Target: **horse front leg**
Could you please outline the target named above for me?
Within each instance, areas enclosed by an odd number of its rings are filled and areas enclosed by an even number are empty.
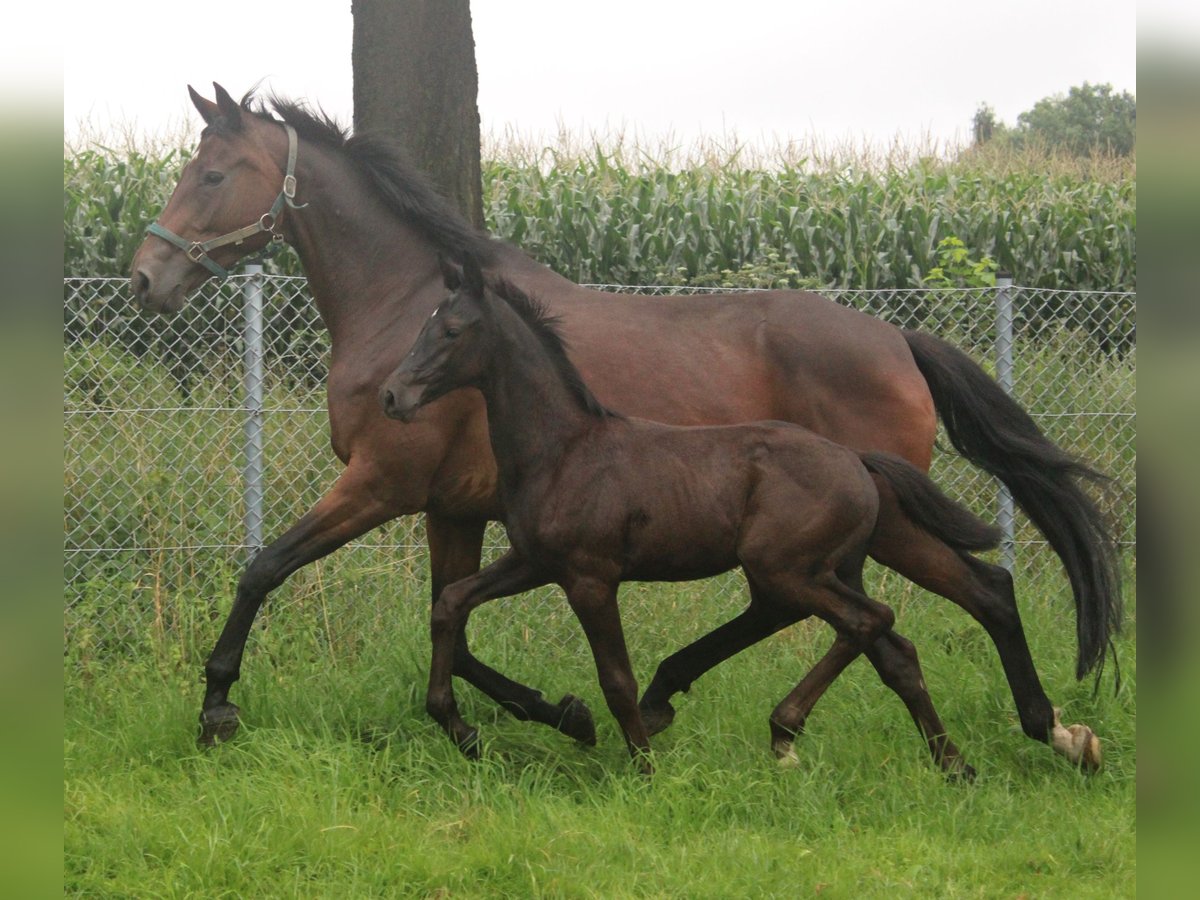
[[[393,517],[396,512],[377,498],[369,479],[352,469],[346,469],[328,494],[291,528],[261,551],[249,564],[240,578],[233,606],[217,642],[205,665],[206,691],[200,715],[199,745],[209,747],[232,738],[239,725],[239,708],[228,700],[229,689],[239,677],[243,654],[251,626],[267,595],[298,569],[326,555]]]
[[[569,737],[588,745],[596,743],[595,725],[591,712],[581,699],[567,693],[556,705],[547,701],[542,692],[510,679],[478,660],[469,650],[465,626],[456,633],[453,660],[453,673],[478,689],[519,720],[537,722],[554,728]],[[431,513],[425,515],[430,557],[433,602],[435,610],[446,587],[477,572],[480,564],[482,543],[486,522],[478,520],[454,520]]]
[[[490,600],[522,592],[547,583],[544,577],[511,550],[498,560],[482,570],[450,585],[442,592],[433,608],[431,618],[431,661],[426,710],[442,727],[466,756],[477,759],[479,753],[477,730],[463,720],[454,697],[452,677],[457,667],[458,651],[470,612],[479,605]]]

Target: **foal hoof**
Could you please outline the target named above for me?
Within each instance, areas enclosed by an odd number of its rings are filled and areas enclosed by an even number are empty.
[[[594,746],[597,741],[596,731],[593,717],[589,709],[582,700],[570,694],[565,694],[558,704],[560,715],[558,730],[564,734],[588,746]]]
[[[201,728],[197,741],[198,746],[209,749],[219,743],[224,743],[233,737],[239,726],[239,709],[235,704],[227,703],[201,711],[199,719]]]
[[[977,774],[976,770],[970,765],[958,759],[954,764],[947,767],[945,771],[945,776],[948,782],[952,784],[972,784],[976,780]]]
[[[654,708],[640,707],[640,713],[648,736],[653,736],[662,732],[672,724],[675,716],[675,711],[672,705],[668,702],[659,707]]]

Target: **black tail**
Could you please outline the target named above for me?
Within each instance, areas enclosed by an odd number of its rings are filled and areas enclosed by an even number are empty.
[[[1081,487],[1081,482],[1104,483],[1109,479],[1057,447],[1042,433],[1031,417],[965,354],[938,338],[912,330],[903,332],[917,365],[925,378],[951,442],[964,457],[1001,480],[1060,557],[1072,586],[1077,614],[1077,678],[1081,678],[1101,662],[1115,632],[1119,630],[1122,608],[1117,549],[1103,515]]]
[[[863,464],[869,471],[883,478],[893,490],[903,511],[914,524],[954,549],[968,552],[991,549],[998,545],[1003,534],[1000,529],[981,520],[964,507],[947,497],[925,473],[901,457],[883,452],[860,453]]]

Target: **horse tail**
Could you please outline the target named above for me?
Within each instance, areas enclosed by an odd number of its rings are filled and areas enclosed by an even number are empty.
[[[1122,601],[1116,546],[1104,516],[1082,487],[1082,483],[1105,484],[1109,479],[1052,443],[1024,410],[968,356],[940,338],[907,329],[903,334],[928,387],[951,442],[964,457],[1001,480],[1062,560],[1075,597],[1078,649],[1076,675],[1080,679],[1102,662],[1113,635],[1120,628]]]
[[[882,478],[894,492],[903,512],[915,525],[954,549],[967,552],[991,549],[999,544],[1003,533],[998,527],[985,522],[943,493],[926,474],[906,460],[896,455],[882,452],[865,452],[859,454],[864,466],[873,474]]]

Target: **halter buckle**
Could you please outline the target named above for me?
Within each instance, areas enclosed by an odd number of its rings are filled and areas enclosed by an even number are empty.
[[[289,173],[285,175],[283,183],[283,193],[289,200],[294,199],[297,187],[297,181],[293,174]]]
[[[207,252],[201,242],[193,242],[186,248],[185,253],[193,263],[201,263],[202,260],[207,257]]]

